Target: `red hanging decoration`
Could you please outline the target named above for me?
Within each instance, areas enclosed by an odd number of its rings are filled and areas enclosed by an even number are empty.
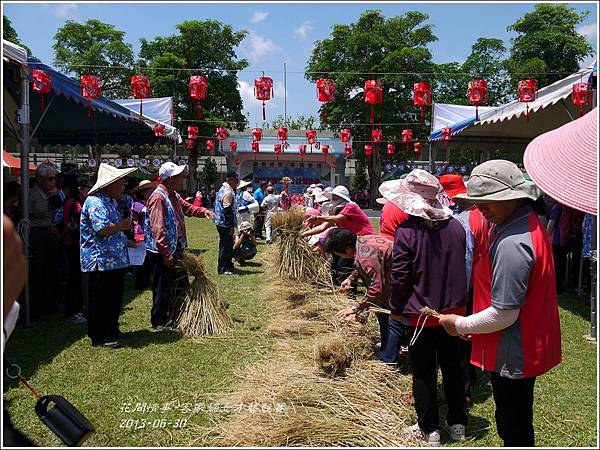
[[[420,142],[414,142],[414,151],[417,153],[421,152],[423,147],[423,144]]]
[[[443,147],[446,152],[448,149],[448,141],[450,141],[452,137],[452,128],[448,127],[444,127],[441,131],[441,139],[443,143]]]
[[[32,87],[33,91],[38,93],[41,95],[40,102],[40,111],[43,112],[45,107],[44,95],[49,93],[52,89],[52,82],[50,74],[42,70],[38,69],[34,69],[32,72]]]
[[[151,97],[151,88],[149,78],[145,76],[140,74],[132,75],[131,82],[132,96],[137,99],[140,99],[140,115],[142,115],[143,111],[142,103],[144,98],[147,98]]]
[[[251,148],[252,152],[254,154],[254,158],[256,161],[256,154],[259,153],[259,142],[257,141],[253,141],[251,144]]]
[[[365,82],[364,90],[365,94],[365,102],[371,106],[370,111],[369,122],[374,124],[374,106],[382,103],[383,95],[383,90],[381,81],[373,79]]]
[[[394,155],[396,149],[395,148],[395,144],[389,143],[391,144],[387,144],[387,153],[390,157]]]
[[[237,142],[235,141],[230,141],[229,144],[230,151],[231,153],[235,153],[237,150]]]
[[[222,141],[223,141],[229,137],[229,134],[227,129],[225,128],[217,128],[216,131],[217,140]]]
[[[308,144],[313,145],[315,144],[316,140],[317,134],[316,130],[307,130],[305,134],[306,134],[306,136]]]
[[[160,142],[160,138],[165,136],[165,125],[158,123],[154,125],[153,129],[158,145]]]
[[[348,144],[346,144],[344,148],[345,154],[348,159],[351,155],[352,157],[352,146]]]
[[[262,101],[263,120],[266,120],[265,105],[265,101],[267,101],[274,97],[273,86],[273,81],[271,78],[262,76],[254,80],[254,92],[256,100]]]
[[[277,139],[280,141],[287,141],[288,137],[288,129],[284,127],[280,127],[277,131]]]
[[[211,153],[214,152],[215,148],[215,141],[211,139],[209,139],[205,141],[206,150]]]
[[[198,127],[191,125],[190,124],[187,128],[187,136],[189,139],[196,140],[198,137]]]
[[[88,107],[87,105],[88,118],[92,117],[91,116],[91,100],[99,98],[101,95],[101,82],[99,76],[91,75],[84,75],[80,77],[80,90],[82,96],[88,99]]]
[[[383,140],[383,134],[382,130],[378,129],[373,129],[371,132],[371,136],[373,144],[374,143],[381,143]]]
[[[251,132],[253,139],[254,143],[255,142],[261,141],[263,132],[262,128],[253,128]]]
[[[573,83],[572,103],[579,108],[580,118],[583,114],[583,105],[590,105],[592,97],[592,84],[588,83]]]
[[[196,146],[196,140],[188,138],[184,140],[186,149],[191,150],[193,150]]]
[[[373,146],[370,144],[365,144],[364,148],[365,152],[365,155],[371,157],[373,153]]]
[[[322,153],[326,156],[328,155],[329,151],[329,145],[323,145],[321,148]]]
[[[196,118],[200,120],[201,114],[201,102],[207,99],[208,93],[208,81],[206,76],[200,75],[194,75],[190,77],[189,86],[189,91],[190,97],[194,100],[195,114]]]
[[[413,141],[413,133],[412,129],[404,129],[401,134],[402,138],[402,142],[406,144],[406,155],[410,154],[409,153],[409,146]]]
[[[421,82],[414,83],[413,90],[413,99],[414,105],[421,108],[420,121],[421,125],[425,124],[424,123],[424,110],[425,106],[431,106],[432,99],[431,92],[431,86],[430,82],[425,81]]]
[[[486,103],[487,95],[487,84],[485,80],[481,79],[473,79],[468,83],[468,87],[467,96],[468,101],[476,106],[476,120],[479,121],[478,112],[478,106]]]
[[[323,102],[331,102],[335,100],[335,82],[332,80],[326,78],[322,78],[318,80],[316,85],[317,89],[317,93],[318,101]],[[323,112],[321,116],[321,121],[324,122],[326,121],[326,113],[325,106],[323,106]]]
[[[527,122],[529,122],[529,110],[528,103],[537,100],[538,94],[538,81],[534,79],[529,79],[525,80],[518,81],[517,87],[519,94],[519,102],[523,102],[526,103],[526,112],[525,117]]]
[[[299,152],[301,156],[302,162],[304,159],[304,154],[305,156],[307,151],[306,146],[306,144],[300,144],[298,148],[299,148]]]
[[[351,135],[351,130],[349,129],[342,129],[340,132],[340,140],[345,143],[350,141]]]
[[[274,152],[276,156],[276,160],[278,160],[279,153],[280,155],[282,151],[282,145],[278,143],[276,144],[274,144]]]

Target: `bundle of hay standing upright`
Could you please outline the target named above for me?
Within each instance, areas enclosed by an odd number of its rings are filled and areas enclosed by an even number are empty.
[[[178,329],[186,336],[193,337],[222,334],[232,328],[233,322],[227,311],[227,306],[222,300],[216,284],[207,277],[202,257],[186,252],[183,258],[183,264],[188,273],[194,277],[190,289],[184,299],[175,322]]]
[[[279,276],[288,280],[303,282],[326,288],[333,288],[329,263],[311,248],[309,244],[301,235],[305,228],[304,223],[304,209],[298,205],[294,205],[287,211],[278,212],[272,219],[272,226],[277,230],[279,237],[277,245],[275,265]]]

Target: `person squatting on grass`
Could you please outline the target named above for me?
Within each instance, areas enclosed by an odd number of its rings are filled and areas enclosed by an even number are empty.
[[[492,225],[489,236],[475,239],[473,269],[474,284],[473,315],[466,317],[444,313],[439,322],[451,336],[472,336],[471,363],[490,373],[496,409],[495,415],[498,433],[505,446],[526,447],[535,445],[533,422],[534,385],[537,376],[542,375],[561,362],[561,334],[556,293],[555,274],[551,243],[544,228],[530,204],[538,199],[541,193],[534,183],[526,181],[521,171],[514,163],[503,160],[490,160],[474,168],[467,186],[467,193],[455,196],[453,201],[476,205],[482,214]]]
[[[203,207],[196,207],[185,200],[176,192],[182,188],[187,172],[187,167],[170,162],[166,162],[159,169],[158,185],[147,201],[147,210],[144,229],[146,241],[147,257],[154,258],[154,271],[152,279],[153,303],[151,311],[151,322],[153,329],[160,330],[171,325],[176,318],[174,314],[183,298],[186,290],[189,286],[189,282],[185,268],[182,261],[184,251],[187,247],[187,237],[184,216],[211,218],[217,217],[213,212]]]
[[[464,440],[467,418],[464,403],[464,390],[461,368],[461,342],[459,338],[447,334],[434,317],[421,317],[421,308],[428,307],[440,312],[464,313],[466,303],[465,232],[461,224],[452,217],[452,211],[442,206],[436,197],[440,186],[437,178],[423,170],[415,169],[403,180],[396,194],[389,199],[410,216],[406,221],[399,225],[395,233],[391,267],[390,330],[402,323],[408,326],[409,335],[414,336],[409,345],[409,355],[413,376],[413,394],[418,422],[404,431],[408,436],[431,445],[440,445],[437,381],[438,365],[441,369],[445,395],[448,407],[447,422],[452,440]]]

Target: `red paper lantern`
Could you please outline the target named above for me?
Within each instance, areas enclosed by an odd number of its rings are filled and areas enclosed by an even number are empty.
[[[383,95],[383,90],[381,81],[372,79],[365,82],[364,90],[365,94],[365,102],[371,106],[370,111],[370,123],[374,123],[374,106],[382,103]]]
[[[395,148],[395,144],[389,143],[391,144],[387,144],[387,154],[390,156],[394,155],[396,149]]]
[[[262,128],[253,128],[251,132],[253,139],[254,143],[255,142],[261,141],[263,132]]]
[[[280,127],[277,131],[277,139],[280,141],[287,141],[288,137],[288,129],[284,127]]]
[[[217,128],[216,131],[217,140],[222,141],[223,141],[228,138],[229,134],[227,129],[225,128]]]
[[[192,150],[195,148],[196,144],[196,140],[188,138],[184,141],[186,149],[191,150]]]
[[[235,141],[230,141],[229,144],[230,152],[235,153],[237,149],[237,142]]]
[[[421,108],[420,121],[422,126],[424,122],[424,106],[431,106],[432,97],[431,94],[431,86],[430,82],[423,81],[425,82],[420,82],[414,83],[413,90],[413,101],[414,105]]]
[[[476,106],[476,120],[478,120],[478,106],[485,103],[487,98],[487,84],[485,80],[481,79],[473,79],[468,83],[468,87],[467,96],[468,101]]]
[[[383,134],[382,130],[378,129],[373,129],[371,132],[372,142],[375,143],[379,143],[383,141]]]
[[[443,143],[443,147],[446,152],[448,149],[448,141],[450,141],[452,137],[452,128],[448,127],[444,127],[441,131],[441,139]]]
[[[307,141],[311,146],[316,143],[317,131],[315,130],[307,130],[305,134],[306,134]]]
[[[351,135],[351,130],[349,129],[342,129],[340,132],[340,140],[345,143],[350,141]]]
[[[299,144],[299,152],[301,155],[305,155],[306,153],[306,146],[305,144],[301,144],[300,146]]]
[[[165,130],[166,128],[164,124],[162,124],[158,123],[154,125],[153,130],[155,134],[155,136],[159,138],[165,136]]]
[[[530,79],[526,80],[522,80],[518,82],[517,87],[519,94],[519,102],[523,102],[526,103],[526,112],[525,117],[527,122],[529,122],[529,110],[528,103],[536,100],[538,95],[538,81],[534,79]]]
[[[140,115],[142,115],[142,103],[143,99],[151,97],[151,88],[149,78],[145,76],[140,74],[132,75],[131,82],[132,96],[137,99],[140,99]]]
[[[189,92],[190,96],[194,101],[196,118],[199,119],[201,115],[201,102],[207,99],[208,93],[208,81],[206,76],[200,75],[194,75],[190,77],[189,86]]]
[[[329,145],[323,145],[321,148],[322,153],[326,156],[328,155],[329,151]]]
[[[276,144],[274,144],[274,152],[276,156],[277,161],[278,159],[279,154],[281,154],[282,150],[282,145],[278,143]]]
[[[409,152],[409,144],[412,143],[413,139],[413,133],[412,129],[403,129],[402,132],[401,136],[402,138],[402,142],[406,144],[406,153],[408,156]]]
[[[347,144],[346,144],[344,148],[345,154],[348,159],[352,154],[352,146]]]
[[[370,144],[366,144],[364,147],[365,151],[365,155],[368,156],[372,156],[373,152],[373,146]]]
[[[422,150],[423,144],[420,142],[414,142],[414,151],[418,153]]]
[[[326,78],[322,78],[318,80],[316,85],[317,89],[317,93],[318,101],[323,102],[331,102],[335,100],[335,82],[332,80]],[[326,113],[324,105],[323,108],[323,112],[321,118],[322,122],[326,122]]]
[[[271,78],[262,76],[254,80],[254,92],[256,100],[262,101],[263,120],[266,120],[265,105],[265,101],[267,101],[274,97],[273,92],[273,81]]]
[[[215,150],[215,141],[211,139],[207,139],[209,140],[206,140],[205,144],[207,151],[212,152]]]
[[[251,149],[253,154],[254,152],[254,159],[256,159],[256,154],[259,153],[259,142],[257,141],[253,141],[251,144]]]
[[[50,74],[44,71],[45,70],[35,69],[32,72],[32,87],[33,91],[38,93],[41,95],[40,104],[40,111],[43,111],[45,108],[44,95],[49,93],[52,89],[52,82]]]
[[[187,128],[187,136],[189,139],[196,140],[198,137],[198,129],[196,126],[190,125]]]
[[[91,117],[91,100],[99,98],[101,95],[101,82],[99,76],[91,75],[83,75],[80,79],[80,88],[82,96],[88,99],[88,117]]]
[[[572,103],[579,108],[580,118],[583,114],[583,106],[591,104],[592,94],[592,84],[588,83],[573,83]]]

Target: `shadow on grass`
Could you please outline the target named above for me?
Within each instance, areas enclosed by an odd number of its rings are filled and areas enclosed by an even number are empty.
[[[169,344],[180,340],[184,337],[180,332],[173,330],[169,330],[154,332],[147,329],[139,330],[126,333],[124,338],[119,341],[127,348],[142,348],[152,344]]]
[[[188,248],[187,250],[192,254],[196,256],[199,256],[203,254],[208,250],[206,249],[192,249]]]
[[[566,293],[558,295],[557,299],[560,307],[580,317],[585,320],[590,321],[590,306],[586,305],[586,301],[585,297],[581,297],[574,293]]]
[[[262,263],[260,263],[252,261],[246,261],[244,265],[246,267],[262,267]]]

